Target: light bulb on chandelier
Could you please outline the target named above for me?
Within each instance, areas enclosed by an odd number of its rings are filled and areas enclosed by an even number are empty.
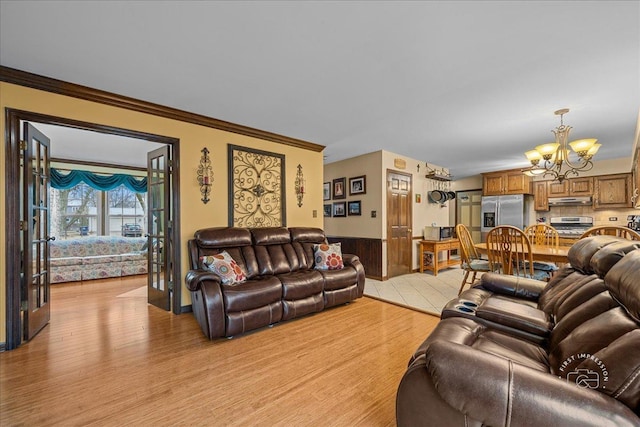
[[[554,112],[555,115],[560,115],[561,124],[553,131],[556,141],[536,146],[535,149],[525,152],[525,155],[531,163],[531,167],[523,169],[523,172],[531,176],[536,175],[551,175],[556,180],[560,182],[572,175],[577,177],[580,172],[588,171],[593,168],[593,164],[591,160],[601,146],[596,139],[582,139],[568,142],[569,135],[572,127],[563,124],[563,115],[569,112],[569,109],[561,109]],[[578,157],[577,163],[573,162],[569,159],[570,154],[569,147]]]

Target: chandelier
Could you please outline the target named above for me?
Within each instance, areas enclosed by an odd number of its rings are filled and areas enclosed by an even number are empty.
[[[569,112],[568,107],[554,112],[555,115],[560,115],[560,125],[553,132],[555,136],[555,141],[537,146],[532,150],[525,152],[525,155],[531,163],[531,167],[522,170],[530,176],[535,175],[553,176],[554,180],[561,182],[566,178],[572,175],[577,177],[580,172],[588,171],[593,168],[593,163],[590,161],[600,148],[601,144],[597,143],[597,139],[582,139],[568,142],[569,135],[572,127],[563,124],[563,115]],[[570,153],[569,146],[578,157],[573,163],[569,158]]]

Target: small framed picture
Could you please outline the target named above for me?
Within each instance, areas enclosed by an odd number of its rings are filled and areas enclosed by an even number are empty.
[[[346,188],[345,190],[346,183],[346,179],[347,178],[343,177],[342,178],[338,178],[333,180],[333,199],[341,199],[346,198]]]
[[[330,182],[326,182],[324,183],[323,184],[323,200],[330,200],[331,198],[331,184]]]
[[[334,202],[333,205],[333,217],[346,217],[346,202]]]
[[[361,201],[349,201],[348,204],[348,215],[351,216],[360,216],[361,214]]]
[[[366,176],[358,176],[360,177],[349,178],[349,194],[351,195],[362,194],[366,194]]]
[[[324,204],[324,217],[331,217],[332,215],[332,205],[330,204]]]

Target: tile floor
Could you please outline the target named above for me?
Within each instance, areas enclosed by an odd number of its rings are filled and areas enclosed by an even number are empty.
[[[439,271],[437,276],[433,276],[432,272],[415,273],[394,277],[386,281],[380,281],[367,278],[365,284],[364,294],[368,296],[415,309],[439,316],[442,309],[447,302],[456,297],[464,274],[463,270],[462,271],[458,266]]]

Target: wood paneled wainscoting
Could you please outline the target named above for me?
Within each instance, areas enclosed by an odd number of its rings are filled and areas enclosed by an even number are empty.
[[[382,239],[351,237],[331,236],[327,236],[327,240],[331,243],[341,242],[342,252],[357,255],[364,267],[366,277],[378,280],[384,280],[382,273]]]

